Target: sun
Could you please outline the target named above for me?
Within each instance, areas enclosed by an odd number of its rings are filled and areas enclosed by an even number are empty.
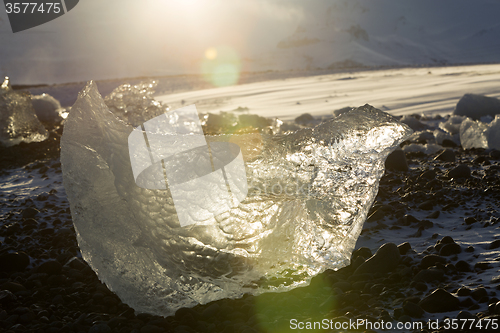
[[[217,49],[213,47],[209,47],[205,52],[205,57],[210,60],[212,60],[216,58],[217,56]]]

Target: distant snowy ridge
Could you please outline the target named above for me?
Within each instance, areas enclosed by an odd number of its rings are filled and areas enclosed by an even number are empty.
[[[440,1],[339,0],[325,3],[323,9],[309,16],[305,22],[299,26],[294,33],[277,43],[277,48],[264,56],[262,62],[268,65],[272,64],[281,69],[302,68],[337,68],[371,66],[391,66],[433,64],[441,65],[465,63],[495,63],[500,61],[500,24],[498,20],[500,9],[500,1],[444,0]]]

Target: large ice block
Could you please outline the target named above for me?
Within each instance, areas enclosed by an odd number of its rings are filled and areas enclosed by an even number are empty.
[[[31,93],[15,91],[10,86],[9,78],[6,77],[0,88],[0,144],[7,146],[17,145],[21,142],[38,142],[47,139],[49,135],[46,129],[40,122],[35,113],[31,100]]]
[[[270,291],[285,291],[308,283],[312,277],[326,269],[336,269],[347,265],[369,209],[377,193],[379,179],[383,175],[385,157],[411,133],[411,129],[393,117],[368,105],[352,110],[312,128],[300,130],[288,135],[267,136],[258,134],[205,136],[207,143],[225,142],[238,143],[243,154],[248,190],[246,198],[235,207],[199,222],[182,227],[169,189],[149,189],[138,186],[134,178],[127,138],[138,125],[140,110],[136,108],[133,125],[123,112],[111,113],[93,83],[89,83],[81,92],[66,121],[61,142],[61,159],[65,186],[82,255],[105,284],[135,310],[166,316],[174,314],[177,309],[224,298],[237,298],[246,293],[254,295]],[[139,93],[128,102],[137,105],[142,100]],[[148,114],[141,122],[151,119]]]

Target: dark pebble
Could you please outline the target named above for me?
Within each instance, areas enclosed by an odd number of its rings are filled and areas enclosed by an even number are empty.
[[[367,247],[362,247],[353,251],[352,255],[351,256],[351,261],[355,260],[356,258],[360,256],[364,258],[365,259],[372,257],[372,251]]]
[[[427,283],[434,281],[444,281],[444,271],[440,269],[429,268],[420,271],[414,276],[413,280],[417,282],[429,282]]]
[[[439,242],[441,244],[450,244],[455,243],[455,242],[452,237],[448,236],[444,236]]]
[[[467,165],[461,164],[450,170],[449,170],[447,174],[449,178],[470,178],[471,174],[471,170],[470,169]]]
[[[494,160],[500,160],[500,150],[493,149],[489,154],[489,157]]]
[[[27,207],[29,208],[24,209],[21,215],[23,219],[24,218],[26,219],[30,218],[34,218],[37,214],[38,216],[39,212],[36,208],[31,207]]]
[[[444,147],[449,147],[453,148],[458,146],[455,142],[449,139],[444,139],[441,145]]]
[[[50,275],[55,274],[57,274],[61,272],[62,266],[59,262],[55,260],[51,260],[44,263],[40,265],[37,269],[37,273],[45,273]]]
[[[438,313],[445,312],[454,311],[458,310],[460,306],[460,302],[457,297],[452,295],[444,289],[438,288],[429,295],[419,302],[420,307],[427,312],[432,313]]]
[[[472,217],[468,217],[464,219],[464,222],[468,225],[470,225],[476,222],[477,222],[476,218]]]
[[[349,282],[345,281],[340,281],[338,282],[333,284],[332,287],[333,289],[338,288],[344,292],[351,290],[351,284]]]
[[[436,177],[436,171],[432,169],[431,170],[427,170],[421,173],[418,177],[420,179],[432,180],[433,179]]]
[[[107,324],[103,323],[99,323],[94,325],[89,329],[88,333],[107,333],[111,332],[111,329]]]
[[[162,333],[166,331],[164,329],[157,326],[147,324],[140,329],[140,333]]]
[[[210,305],[203,310],[202,315],[205,318],[215,318],[220,309],[220,305],[218,303],[214,303]]]
[[[495,240],[491,243],[490,244],[489,249],[495,249],[500,248],[500,239],[496,239],[498,240]]]
[[[454,243],[450,244],[445,244],[440,250],[439,254],[442,256],[448,256],[461,253],[462,249],[461,249],[460,245],[456,244],[457,243]]]
[[[451,162],[451,163],[455,162],[455,154],[453,150],[451,149],[445,149],[445,150],[435,157],[434,160],[439,160],[445,162]]]
[[[474,247],[472,246],[468,246],[465,250],[465,252],[469,253],[474,252]]]
[[[401,171],[407,171],[409,170],[407,161],[406,156],[403,150],[399,149],[397,149],[391,153],[387,158],[385,162],[385,165],[386,169],[390,170]]]
[[[447,260],[444,258],[438,255],[432,254],[429,255],[426,255],[421,261],[420,266],[424,269],[433,266],[437,263],[447,264]]]
[[[413,281],[410,285],[416,289],[418,291],[426,291],[428,288],[426,284],[422,282],[417,282]]]
[[[376,253],[357,268],[354,274],[373,273],[371,274],[379,273],[383,274],[391,271],[397,267],[401,258],[397,245],[393,243],[386,243],[379,248]]]
[[[30,263],[30,259],[28,255],[24,253],[20,252],[21,253],[8,253],[0,255],[0,272],[19,271],[23,271]]]
[[[470,264],[468,262],[461,260],[455,264],[455,267],[458,271],[463,272],[471,272]]]
[[[424,311],[419,305],[412,302],[405,302],[404,306],[403,304],[403,309],[405,313],[406,314],[411,317],[414,318],[420,318],[424,315]]]
[[[426,218],[430,218],[435,219],[439,217],[440,215],[440,211],[434,211],[434,212],[430,214],[427,216],[426,217]]]
[[[465,311],[461,311],[457,314],[456,318],[459,319],[476,319],[478,318],[469,312]]]
[[[406,242],[399,245],[398,246],[399,253],[402,255],[406,255],[406,254],[410,249],[411,251],[411,246],[409,242]]]
[[[484,270],[491,269],[492,267],[490,263],[486,262],[479,262],[475,264],[474,267],[475,270]]]
[[[479,287],[477,288],[471,292],[471,297],[477,301],[486,296],[488,296],[488,294],[485,288],[483,287]]]
[[[361,256],[357,256],[356,259],[352,260],[350,266],[351,266],[353,270],[355,270],[362,264],[366,261],[364,257]]]
[[[468,297],[467,298],[461,301],[460,304],[461,307],[469,308],[475,305],[477,305],[476,304],[472,298]]]
[[[464,286],[463,286],[457,290],[457,295],[460,296],[469,296],[471,294],[471,290],[468,288]]]
[[[0,293],[0,304],[5,305],[7,305],[16,301],[17,299],[17,298],[11,291],[5,290],[1,290]]]
[[[1,285],[1,287],[3,290],[7,290],[14,293],[26,290],[26,288],[22,285],[18,283],[9,281]]]

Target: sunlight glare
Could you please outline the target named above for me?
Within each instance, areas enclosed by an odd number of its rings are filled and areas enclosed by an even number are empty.
[[[205,52],[205,57],[210,60],[212,60],[216,58],[217,56],[217,49],[213,47],[209,47]]]

